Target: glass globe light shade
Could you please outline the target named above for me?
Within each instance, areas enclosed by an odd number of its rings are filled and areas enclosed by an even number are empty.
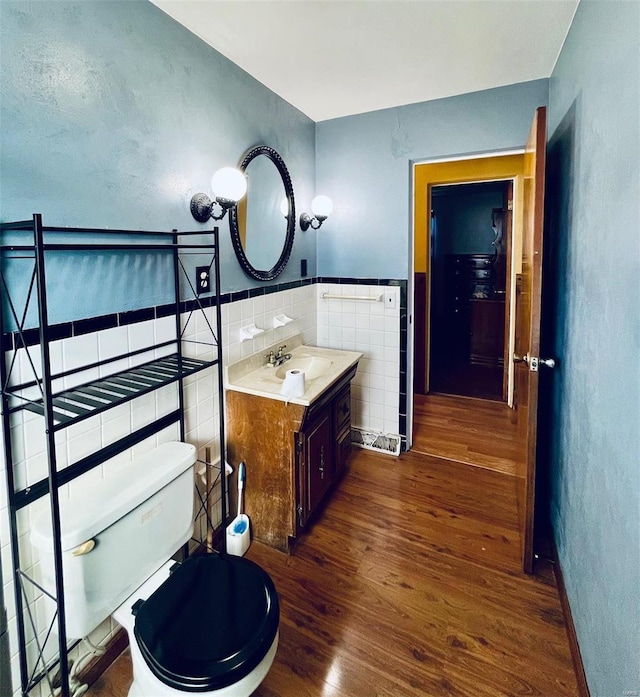
[[[333,209],[333,204],[330,198],[324,195],[319,195],[314,198],[311,204],[311,208],[314,215],[319,218],[327,218],[331,213]]]
[[[245,195],[247,188],[247,182],[244,174],[237,169],[232,167],[224,167],[215,172],[211,181],[211,187],[216,198],[220,198],[232,201],[238,201]]]

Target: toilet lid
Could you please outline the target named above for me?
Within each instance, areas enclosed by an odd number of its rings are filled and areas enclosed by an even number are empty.
[[[235,683],[251,672],[266,655],[277,633],[279,621],[279,605],[275,587],[267,573],[256,564],[241,557],[217,555],[189,557],[143,604],[136,615],[134,632],[143,656],[151,671],[164,683],[179,690],[196,692],[218,689]]]

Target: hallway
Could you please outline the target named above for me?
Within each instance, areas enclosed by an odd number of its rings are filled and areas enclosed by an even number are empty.
[[[516,472],[516,424],[511,422],[512,412],[504,402],[499,402],[447,395],[434,394],[422,395],[416,394],[414,400],[414,437],[412,449],[416,452],[472,465],[515,476]]]
[[[441,361],[437,369],[432,371],[430,378],[430,394],[457,395],[495,401],[503,401],[503,370],[501,366],[481,365],[453,359],[448,361]]]

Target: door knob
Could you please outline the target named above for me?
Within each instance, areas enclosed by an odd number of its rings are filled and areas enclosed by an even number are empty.
[[[554,368],[556,364],[555,360],[551,358],[547,359],[539,358],[534,356],[530,356],[528,353],[523,356],[516,354],[513,355],[513,363],[527,363],[531,372],[537,372],[539,368],[539,365],[543,365],[549,368]]]

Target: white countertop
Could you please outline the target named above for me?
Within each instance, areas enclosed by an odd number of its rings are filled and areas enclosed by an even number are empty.
[[[226,389],[305,406],[309,406],[328,388],[357,363],[363,354],[358,352],[322,348],[300,344],[302,339],[298,336],[287,340],[287,347],[284,353],[291,353],[292,359],[284,362],[279,368],[267,365],[264,354],[268,354],[271,349],[267,348],[252,356],[227,366],[225,370],[225,385]],[[302,397],[293,398],[280,394],[283,380],[277,376],[277,372],[282,373],[288,369],[288,365],[295,367],[297,361],[315,359],[322,359],[323,373],[316,377],[305,376],[305,391]],[[328,367],[325,361],[329,362]]]

